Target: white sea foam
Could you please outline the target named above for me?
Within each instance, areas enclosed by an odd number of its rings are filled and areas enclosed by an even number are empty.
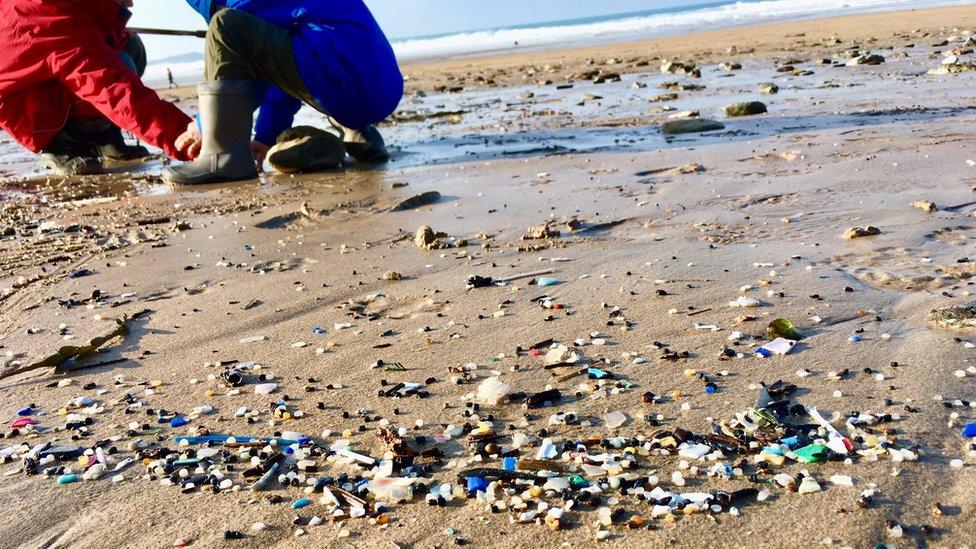
[[[973,3],[960,1],[920,0],[766,0],[762,1],[740,2],[686,11],[678,11],[575,24],[542,25],[530,28],[514,28],[464,33],[432,38],[395,41],[393,45],[399,59],[404,60],[451,56],[510,49],[517,43],[519,48],[534,48],[566,43],[589,42],[659,36],[779,20],[795,19],[879,10],[902,9]]]

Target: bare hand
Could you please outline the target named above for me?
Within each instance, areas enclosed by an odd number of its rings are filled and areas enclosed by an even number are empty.
[[[186,131],[176,139],[175,144],[177,150],[184,152],[189,158],[194,159],[199,155],[202,145],[202,137],[195,122],[191,122],[187,127]]]
[[[269,147],[263,143],[255,140],[251,142],[251,152],[256,164],[258,170],[263,172],[263,165],[269,150]]]

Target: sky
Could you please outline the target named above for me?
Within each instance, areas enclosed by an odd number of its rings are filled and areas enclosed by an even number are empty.
[[[546,22],[704,3],[673,0],[612,0],[608,1],[586,0],[365,0],[389,37],[393,39],[477,30],[530,23]],[[201,29],[205,26],[202,18],[181,0],[135,0],[134,15],[130,26],[181,29]],[[202,50],[202,41],[194,38],[172,38],[150,37],[146,40],[151,60]]]

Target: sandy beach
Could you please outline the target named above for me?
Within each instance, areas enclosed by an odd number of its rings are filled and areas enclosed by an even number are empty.
[[[961,432],[976,419],[976,333],[951,328],[931,311],[970,303],[976,271],[976,106],[973,101],[976,6],[802,21],[645,41],[409,64],[408,92],[397,114],[380,128],[394,152],[390,164],[302,176],[263,175],[260,182],[196,188],[169,188],[159,177],[163,161],[119,167],[114,175],[65,180],[44,176],[5,134],[0,141],[0,391],[4,438],[0,439],[0,539],[6,547],[453,547],[622,546],[801,547],[972,547],[976,541],[976,447]],[[178,437],[217,435],[310,439],[282,460],[297,480],[255,492],[251,457],[234,444],[186,445]],[[127,330],[81,360],[7,376],[69,346],[111,333],[124,317]],[[756,356],[776,318],[789,318],[803,336],[785,355]],[[412,501],[381,502],[364,484],[412,475]],[[796,385],[772,397],[789,401],[775,421],[756,419],[763,388]],[[710,131],[664,134],[661,125],[716,120]],[[762,101],[766,113],[729,118],[726,105]],[[470,495],[458,475],[504,478]],[[508,389],[499,403],[480,397],[493,378]],[[192,90],[160,90],[192,113]],[[525,397],[558,388],[557,401],[537,407]],[[398,209],[402,201],[435,190],[434,203]],[[506,456],[518,458],[521,480],[507,480]],[[300,122],[323,126],[322,116],[303,109]],[[849,228],[870,228],[873,234],[844,239]],[[572,478],[565,493],[546,478]],[[423,225],[442,235],[416,240]],[[244,375],[242,384],[228,382],[227,370]],[[295,456],[314,463],[299,472]],[[42,458],[60,447],[65,459]],[[811,446],[821,457],[800,460]],[[428,493],[447,496],[428,506]]]

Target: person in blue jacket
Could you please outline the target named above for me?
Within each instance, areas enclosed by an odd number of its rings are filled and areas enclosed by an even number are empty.
[[[341,132],[346,151],[359,161],[382,161],[388,158],[383,140],[373,125],[393,113],[403,96],[403,79],[390,44],[363,0],[187,0],[209,23],[205,49],[205,82],[199,86],[200,131],[193,123],[181,139],[200,149],[195,161],[166,169],[163,177],[170,182],[186,184],[238,181],[257,177],[255,159],[259,165],[280,134],[291,127],[295,115],[304,102],[328,116],[331,124]],[[251,136],[254,109],[259,107],[253,142]]]

